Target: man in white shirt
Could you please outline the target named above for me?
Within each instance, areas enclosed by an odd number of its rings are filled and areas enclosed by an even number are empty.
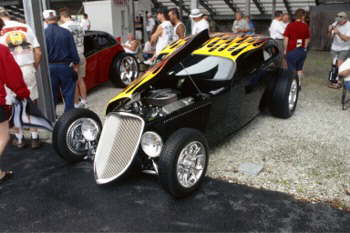
[[[275,14],[275,18],[273,19],[269,29],[270,35],[271,38],[275,40],[278,44],[281,51],[284,51],[283,41],[284,39],[285,26],[282,20],[283,18],[283,12],[281,11],[276,11]]]
[[[243,13],[238,11],[238,12],[235,13],[235,19],[232,28],[233,33],[246,33],[250,31],[250,28],[248,23],[246,19],[244,19],[244,17]]]
[[[156,24],[156,23],[152,16],[152,13],[147,13],[147,17],[146,26],[147,39],[150,39],[152,34],[152,32]]]
[[[168,10],[165,8],[160,8],[157,13],[157,18],[160,23],[157,28],[155,32],[152,34],[150,42],[153,46],[155,43],[155,54],[153,58],[143,63],[147,64],[151,64],[161,51],[162,50],[173,41],[174,31],[173,27],[170,21],[169,20]]]
[[[192,35],[195,35],[207,29],[209,30],[209,25],[208,21],[204,19],[203,14],[199,9],[193,9],[192,11],[191,9],[190,19],[191,17],[193,21],[192,28]]]
[[[138,41],[137,41],[132,33],[129,33],[127,37],[127,41],[126,42],[122,44],[122,48],[123,47],[125,52],[129,54],[136,55],[138,53],[139,49],[139,45]]]
[[[0,7],[0,18],[4,21],[5,25],[0,33],[0,43],[3,44],[9,48],[17,63],[20,67],[22,71],[25,83],[30,91],[30,98],[36,103],[39,97],[37,86],[36,77],[35,73],[40,63],[42,55],[39,43],[34,33],[31,28],[27,25],[19,22],[10,20],[10,15],[4,8]],[[40,142],[38,133],[37,129],[31,129],[31,146],[34,150],[40,147]],[[17,129],[16,138],[13,142],[14,145],[22,149],[25,146],[23,133],[21,129]],[[8,91],[8,104],[12,104],[10,99],[13,94],[12,92]]]
[[[88,20],[88,16],[85,12],[83,15],[83,17],[81,21],[81,26],[82,26],[84,31],[89,31],[91,28],[91,23],[89,19]]]
[[[348,21],[348,17],[346,13],[344,12],[339,12],[336,17],[335,22],[331,25],[329,27],[329,32],[333,38],[333,42],[331,48],[331,53],[333,57],[334,60],[337,60],[337,67],[338,67],[349,57],[350,47],[350,22]],[[338,88],[340,87],[339,83],[332,83],[328,86],[334,88]]]
[[[84,37],[85,33],[83,28],[78,22],[74,22],[71,18],[70,8],[63,8],[59,10],[60,15],[60,19],[62,23],[60,26],[68,30],[72,33],[75,43],[80,60],[78,75],[78,79],[77,81],[74,102],[75,108],[88,108],[87,101],[87,90],[86,85],[84,79],[86,75],[86,59],[84,55]]]

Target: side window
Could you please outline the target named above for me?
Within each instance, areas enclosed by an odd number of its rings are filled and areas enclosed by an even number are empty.
[[[98,42],[97,40],[97,36],[95,35],[87,35],[84,37],[84,41],[85,55],[87,57],[97,52],[98,52],[99,48]]]
[[[98,38],[98,44],[100,48],[100,49],[104,49],[105,48],[110,47],[115,44],[115,41],[113,40],[112,39],[109,35],[99,35]]]
[[[264,48],[263,54],[264,56],[264,61],[267,62],[272,59],[276,57],[279,53],[279,49],[275,46],[274,45],[270,45],[270,46]]]
[[[240,56],[237,61],[237,74],[239,77],[243,77],[252,73],[254,73],[257,69],[261,67],[264,62],[264,58],[263,51],[262,49],[257,49],[257,50],[250,52],[246,53],[248,54],[242,55]]]

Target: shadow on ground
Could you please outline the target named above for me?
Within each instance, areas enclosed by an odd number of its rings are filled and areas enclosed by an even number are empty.
[[[130,178],[116,184],[101,187],[95,184],[91,164],[85,162],[73,165],[67,165],[55,153],[50,145],[45,145],[43,149],[37,151],[19,150],[9,147],[4,156],[3,163],[16,170],[16,175],[12,179],[0,186],[0,231],[59,231],[63,232],[72,231],[134,231],[177,231],[202,232],[206,231],[273,232],[303,232],[307,231],[320,232],[348,232],[350,228],[350,214],[330,207],[321,203],[315,204],[298,202],[288,195],[281,193],[257,189],[207,178],[201,189],[195,195],[183,200],[175,200],[163,191],[155,178],[144,176]]]

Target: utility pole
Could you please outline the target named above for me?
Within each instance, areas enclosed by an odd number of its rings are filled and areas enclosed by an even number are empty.
[[[43,112],[46,117],[53,123],[56,119],[56,113],[54,101],[52,92],[48,62],[47,52],[46,45],[46,41],[44,35],[42,16],[43,9],[42,5],[47,6],[45,0],[33,0],[29,1],[27,0],[23,0],[23,7],[24,9],[26,22],[29,24],[34,31],[39,41],[42,52],[42,60],[36,74],[39,96],[39,107]]]

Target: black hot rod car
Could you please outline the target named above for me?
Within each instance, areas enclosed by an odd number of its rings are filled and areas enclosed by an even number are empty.
[[[159,61],[142,76],[133,82],[108,103],[105,122],[103,127],[97,115],[89,110],[77,109],[67,113],[58,120],[53,133],[53,145],[60,156],[67,161],[74,162],[90,157],[94,162],[95,179],[98,184],[104,184],[117,179],[136,168],[146,173],[159,175],[161,185],[176,198],[186,196],[198,188],[206,172],[209,158],[209,145],[213,145],[241,128],[250,121],[263,109],[268,108],[275,117],[288,118],[294,113],[298,98],[298,79],[295,74],[281,68],[282,56],[275,41],[267,37],[220,33],[209,35],[206,30],[196,36],[177,41],[165,48],[159,56]]]

